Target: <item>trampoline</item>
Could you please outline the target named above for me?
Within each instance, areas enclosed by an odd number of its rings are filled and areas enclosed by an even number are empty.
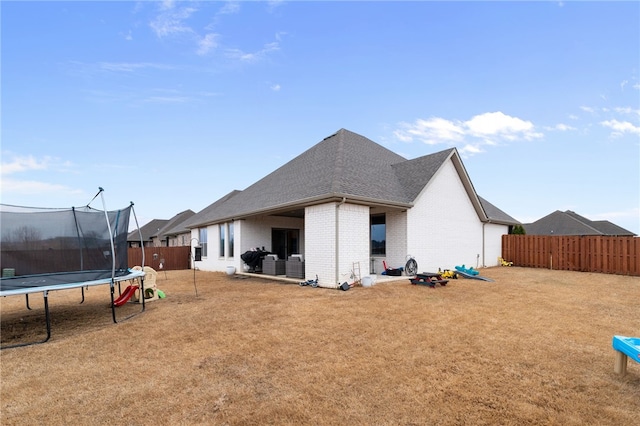
[[[113,323],[117,322],[116,307],[121,305],[114,303],[116,283],[120,294],[120,282],[140,278],[140,294],[144,294],[144,271],[128,269],[127,237],[130,219],[132,213],[138,230],[140,230],[132,203],[123,209],[108,211],[105,206],[103,189],[99,187],[99,191],[87,206],[56,209],[25,207],[0,204],[0,267],[2,271],[0,282],[0,297],[24,295],[29,310],[29,294],[43,293],[46,336],[43,340],[0,347],[3,349],[47,342],[51,336],[51,326],[48,293],[52,291],[81,288],[84,302],[84,287],[109,284]],[[101,195],[103,210],[95,209],[89,205]],[[141,298],[141,312],[145,310],[144,298]],[[145,262],[143,249],[142,267]],[[142,236],[140,232],[140,243],[142,248]]]

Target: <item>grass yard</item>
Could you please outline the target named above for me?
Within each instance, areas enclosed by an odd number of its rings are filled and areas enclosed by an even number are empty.
[[[501,267],[480,271],[495,283],[459,279],[437,289],[410,285],[408,280],[343,291],[284,284],[257,278],[239,279],[220,273],[195,272],[198,297],[194,293],[194,271],[159,272],[157,284],[168,298],[148,303],[145,313],[113,325],[111,318],[108,286],[90,287],[82,305],[80,289],[49,293],[49,303],[52,315],[52,339],[45,344],[1,351],[1,424],[254,425],[346,424],[361,425],[637,425],[640,411],[640,365],[630,360],[625,377],[614,374],[614,352],[610,345],[613,335],[640,336],[640,281],[638,277]],[[22,295],[0,299],[2,345],[45,335],[41,295],[31,296],[32,311],[26,310]],[[121,315],[138,310],[140,306],[128,303],[117,312]]]

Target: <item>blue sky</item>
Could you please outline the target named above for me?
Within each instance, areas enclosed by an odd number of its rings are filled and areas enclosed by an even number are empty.
[[[1,72],[2,202],[17,205],[60,207],[86,205],[103,186],[108,209],[123,207],[133,200],[139,220],[168,219],[185,209],[199,211],[233,189],[243,189],[341,128],[361,134],[410,159],[456,146],[478,194],[525,224],[557,210],[572,210],[592,220],[608,220],[640,235],[640,2],[314,2],[112,1],[108,2],[2,1],[1,6]]]

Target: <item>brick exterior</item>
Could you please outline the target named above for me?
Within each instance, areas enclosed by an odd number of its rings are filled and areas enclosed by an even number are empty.
[[[359,263],[360,273],[360,277],[369,275],[370,261],[370,210],[368,206],[355,205],[346,203],[339,206],[338,210],[339,214],[339,258],[338,279],[333,281],[336,283],[347,281],[351,282],[350,278],[351,272],[354,268],[354,263]]]
[[[305,268],[306,279],[314,279],[317,273],[320,283],[325,286],[335,284],[336,228],[336,203],[329,203],[305,208],[305,258],[306,263]]]
[[[450,269],[463,264],[476,267],[479,260],[477,256],[482,254],[482,236],[483,226],[455,169],[451,162],[447,162],[432,179],[416,200],[415,206],[408,211],[407,251],[414,256],[418,264],[419,272],[435,272],[438,268]]]
[[[418,196],[413,207],[406,210],[390,209],[386,210],[386,256],[372,258],[370,254],[370,208],[366,206],[335,202],[306,207],[304,219],[275,216],[262,216],[234,222],[235,242],[235,257],[218,257],[219,244],[218,225],[208,226],[208,256],[195,265],[203,270],[224,271],[227,266],[235,266],[240,272],[244,266],[239,255],[252,248],[261,247],[271,250],[271,228],[300,229],[300,246],[305,262],[305,279],[315,279],[317,274],[322,287],[335,287],[341,282],[348,281],[354,262],[360,262],[361,276],[366,276],[372,270],[379,275],[383,270],[382,259],[392,268],[404,266],[409,253],[417,260],[419,272],[436,272],[438,268],[450,269],[463,264],[467,266],[495,266],[501,251],[501,235],[508,233],[508,225],[482,224],[477,214],[454,165],[451,161],[446,161]],[[192,233],[192,237],[197,238],[198,232],[196,228]]]

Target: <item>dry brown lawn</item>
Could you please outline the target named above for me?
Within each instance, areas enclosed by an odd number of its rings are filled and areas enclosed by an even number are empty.
[[[408,280],[345,291],[304,287],[256,278],[243,279],[196,271],[197,297],[194,290],[194,271],[160,272],[157,283],[168,298],[147,304],[146,312],[114,325],[110,319],[108,286],[90,287],[86,301],[80,305],[80,289],[49,293],[53,337],[45,344],[1,351],[1,424],[253,425],[272,424],[434,425],[637,425],[640,411],[640,365],[630,360],[626,376],[615,375],[612,335],[640,335],[640,279],[635,277],[503,267],[482,270],[494,283],[460,279],[437,289],[410,285]],[[42,296],[31,296],[32,311],[26,311],[23,296],[7,297],[0,301],[3,345],[44,336]],[[117,315],[138,310],[140,305],[126,304]]]

